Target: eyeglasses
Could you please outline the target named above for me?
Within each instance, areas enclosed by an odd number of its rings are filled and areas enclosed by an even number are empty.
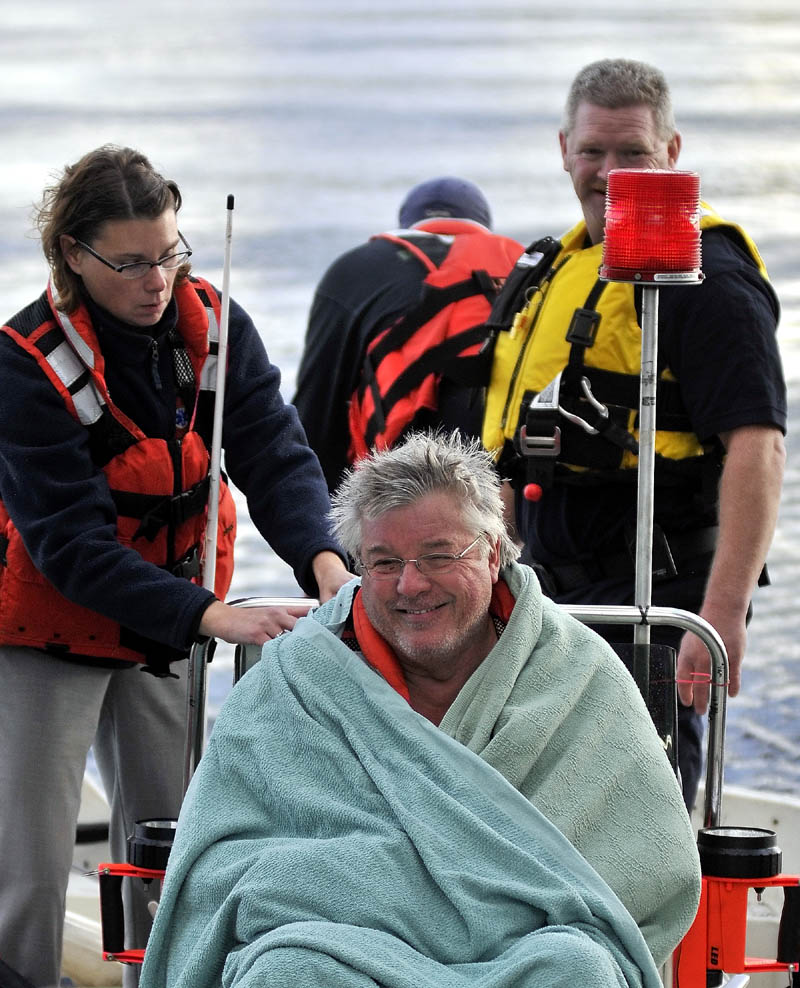
[[[155,267],[160,267],[166,270],[173,270],[185,262],[193,253],[189,245],[179,230],[178,235],[186,250],[168,255],[156,261],[143,261],[131,262],[120,265],[115,265],[102,256],[86,243],[75,238],[76,243],[91,254],[95,258],[127,280],[134,280],[144,277]]]
[[[463,550],[457,554],[440,552],[426,554],[414,559],[407,559],[396,557],[388,557],[380,558],[369,564],[359,561],[360,568],[375,579],[385,579],[398,578],[402,573],[407,563],[414,563],[419,572],[426,576],[442,575],[452,569],[455,563],[464,557],[484,537],[482,532]]]

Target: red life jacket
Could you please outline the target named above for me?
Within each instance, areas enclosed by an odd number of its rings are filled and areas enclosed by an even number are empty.
[[[197,412],[202,404],[213,407],[220,301],[208,282],[193,278],[174,287],[179,313],[176,344],[188,356],[194,377],[195,399],[186,431],[177,442],[149,437],[111,401],[103,374],[104,361],[87,311],[83,306],[68,315],[57,310],[52,290],[1,329],[34,357],[75,418],[87,428],[93,460],[104,473],[117,510],[117,539],[148,561],[199,583],[209,488],[210,414]],[[0,581],[0,643],[35,647],[53,652],[146,662],[148,654],[171,651],[114,621],[67,599],[36,569],[4,505],[0,501],[0,532],[5,553]],[[232,578],[236,507],[225,483],[221,484],[215,593],[223,600]],[[199,419],[206,421],[207,438],[197,430]]]
[[[366,455],[371,448],[388,448],[415,425],[437,411],[439,386],[443,376],[467,386],[482,383],[486,371],[478,357],[486,338],[485,321],[502,284],[523,249],[522,244],[467,221],[440,219],[421,224],[414,229],[452,239],[451,247],[438,267],[417,244],[401,235],[382,234],[378,236],[400,244],[422,262],[428,271],[419,302],[373,339],[368,345],[358,386],[349,405],[350,463]]]

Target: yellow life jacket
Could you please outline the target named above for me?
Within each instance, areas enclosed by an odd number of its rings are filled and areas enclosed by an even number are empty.
[[[641,337],[632,284],[602,281],[597,277],[602,258],[602,243],[586,247],[587,233],[584,221],[561,237],[561,248],[539,282],[529,293],[529,301],[514,317],[510,330],[497,333],[490,383],[487,391],[482,434],[483,445],[499,459],[517,441],[532,398],[560,383],[561,406],[591,426],[599,426],[599,435],[563,416],[559,419],[561,450],[557,463],[571,471],[573,481],[582,473],[594,476],[599,472],[634,470],[637,466],[638,416],[641,351]],[[696,461],[711,454],[692,432],[675,377],[668,366],[659,364],[655,447],[658,462]],[[767,271],[753,241],[741,228],[729,223],[703,204],[701,230],[725,226],[752,258],[766,281]],[[602,404],[608,411],[608,418],[600,419],[597,409]],[[590,395],[585,392],[582,379],[589,381]]]

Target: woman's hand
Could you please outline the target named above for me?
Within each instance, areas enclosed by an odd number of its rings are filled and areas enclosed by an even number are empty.
[[[298,619],[306,615],[315,601],[309,600],[307,604],[298,599],[298,604],[290,606],[270,606],[238,607],[226,604],[218,600],[213,601],[202,616],[198,630],[201,635],[217,638],[233,644],[262,644],[293,628]],[[334,596],[342,585],[354,578],[336,553],[327,550],[317,554],[313,559],[312,568],[319,590],[319,602],[323,603]]]
[[[354,575],[347,570],[341,559],[336,553],[327,550],[317,554],[312,561],[312,570],[319,590],[319,602],[323,603],[335,596],[341,586],[353,579]]]
[[[284,632],[292,629],[299,618],[307,614],[314,601],[291,606],[237,607],[215,600],[207,608],[199,624],[199,633],[205,636],[217,638],[233,644],[253,644],[260,645]]]

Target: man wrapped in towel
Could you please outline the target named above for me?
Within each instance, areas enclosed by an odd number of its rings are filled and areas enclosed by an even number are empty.
[[[450,437],[413,436],[402,445],[360,461],[334,498],[334,531],[363,574],[292,630],[265,646],[262,660],[233,688],[185,799],[142,975],[143,988],[193,988],[245,986],[431,988],[660,985],[658,970],[695,917],[701,879],[694,840],[678,784],[637,688],[610,646],[543,596],[532,570],[512,562],[517,551],[504,532],[498,477],[481,447]]]

